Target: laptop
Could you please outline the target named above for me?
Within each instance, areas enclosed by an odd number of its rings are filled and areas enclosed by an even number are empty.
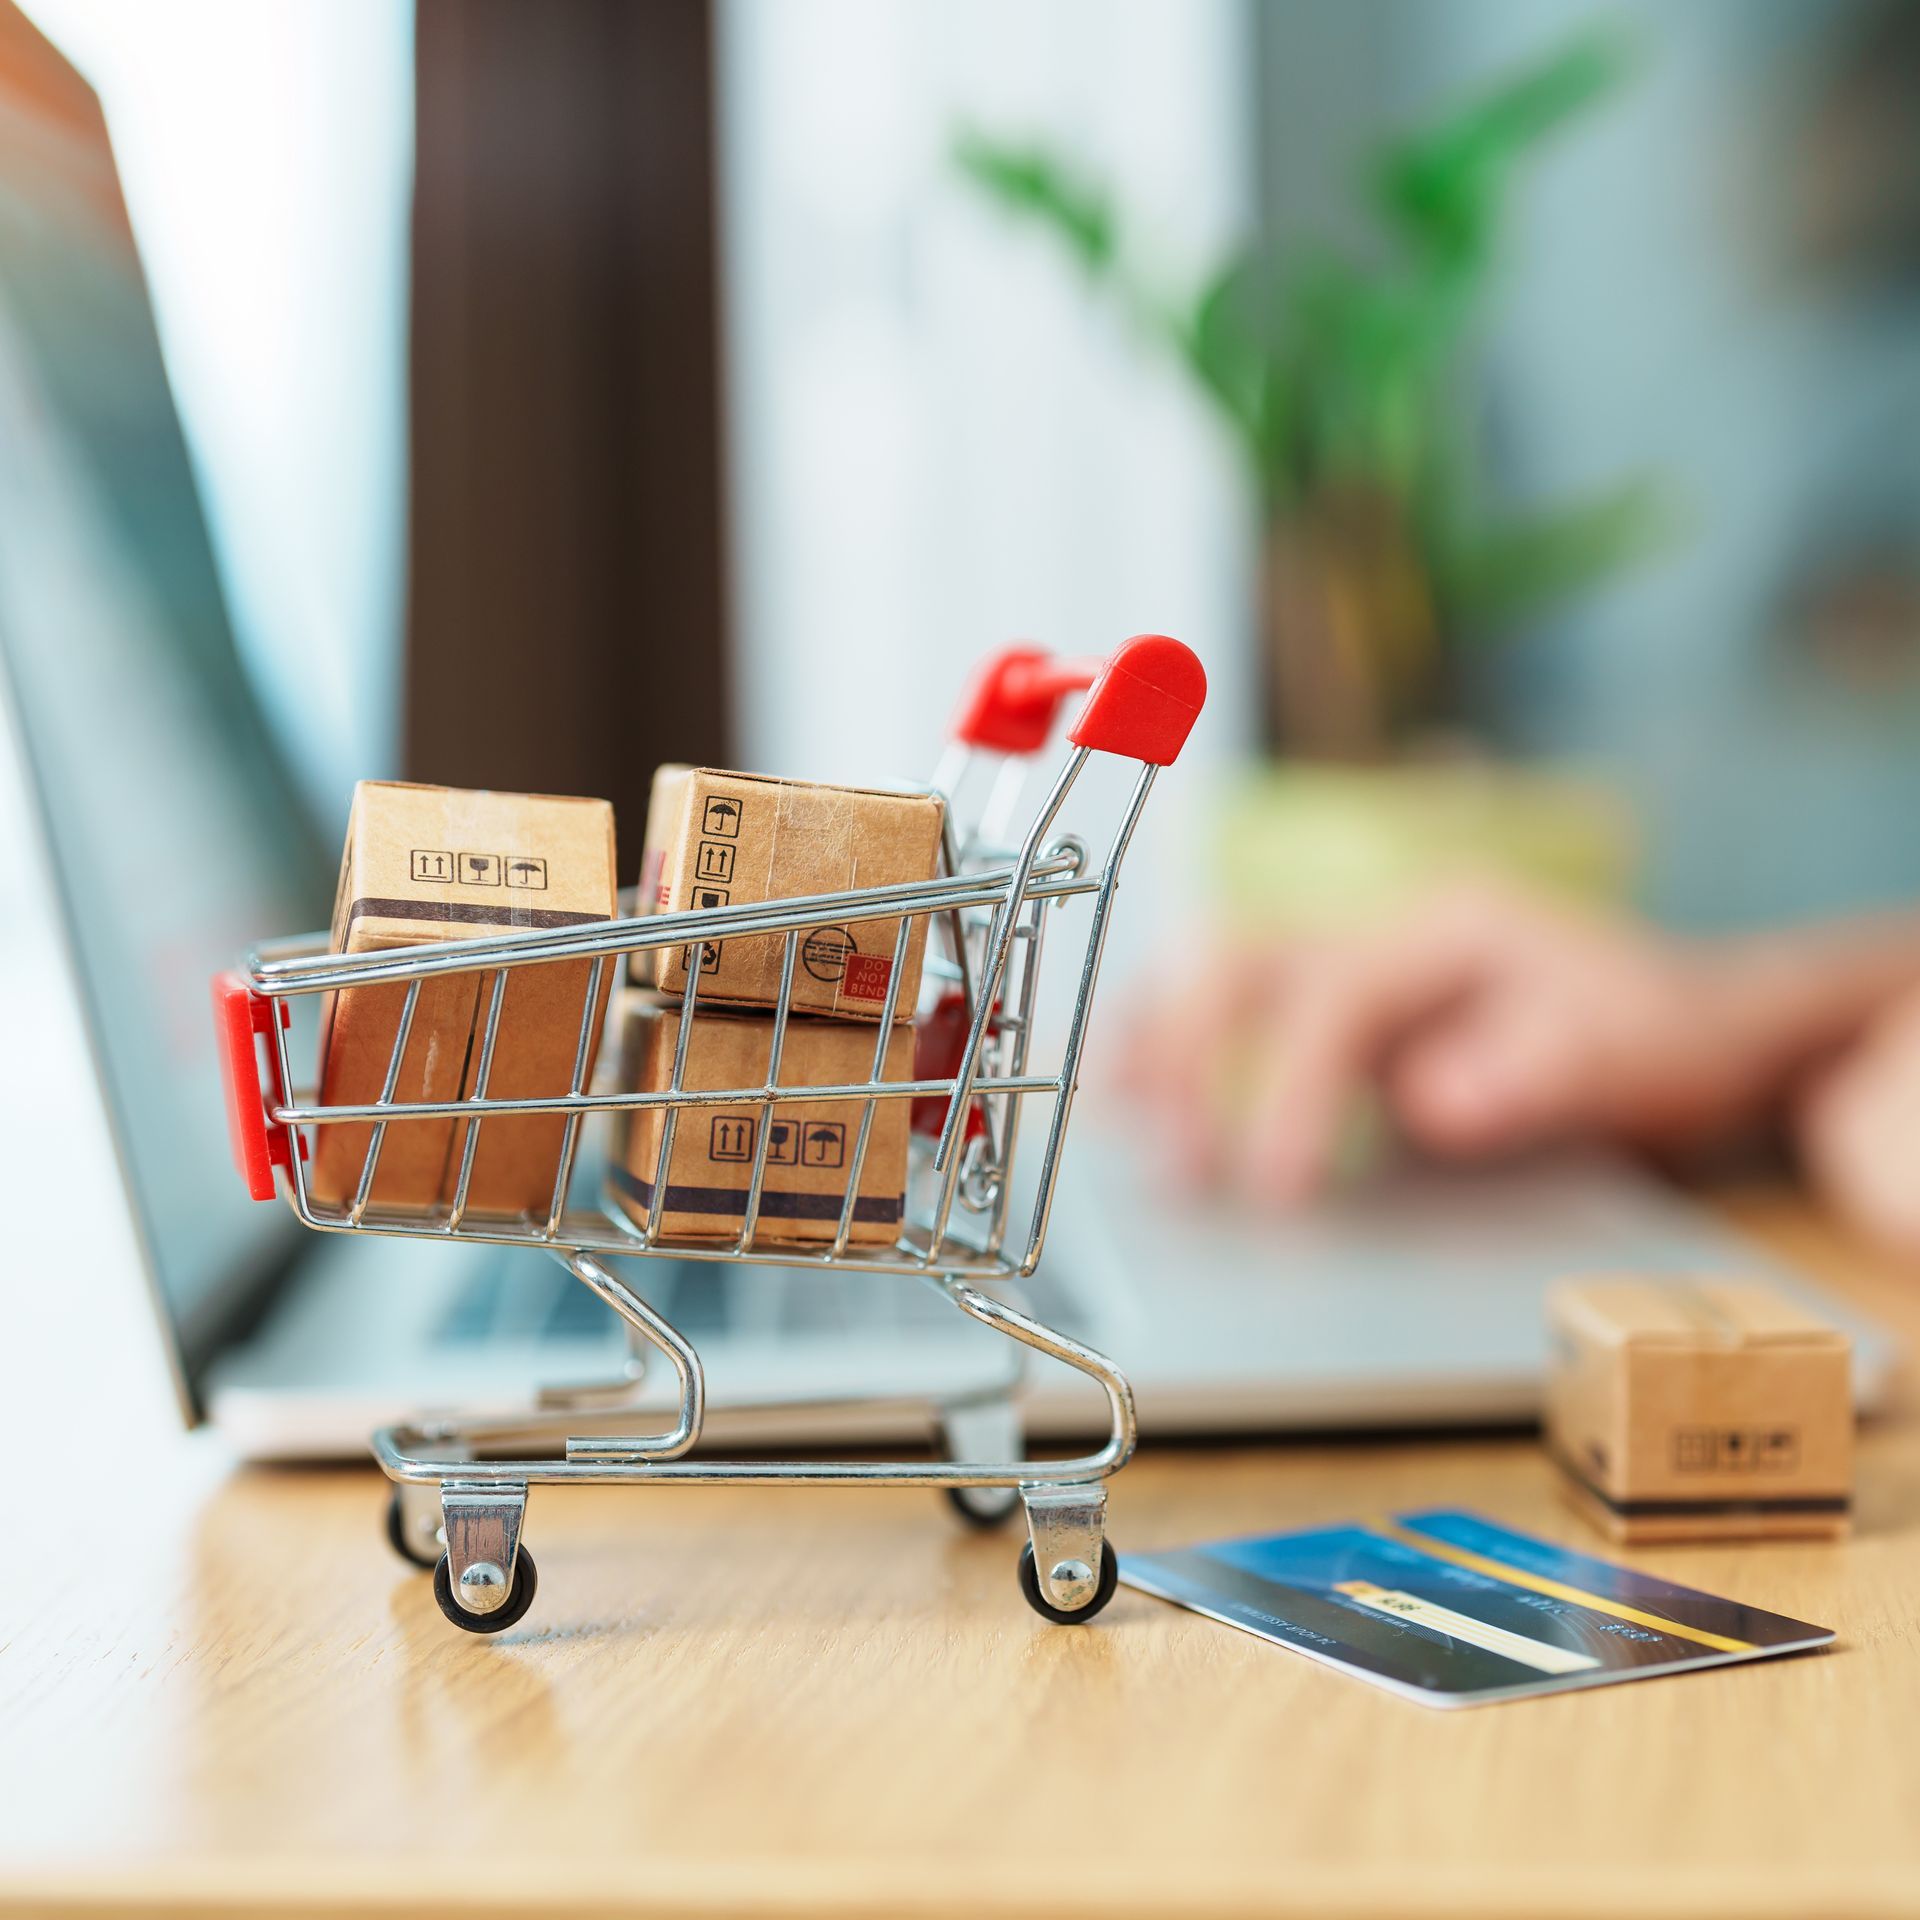
[[[333,867],[253,698],[233,637],[101,117],[91,95],[35,36],[0,60],[0,665],[11,779],[43,838],[18,941],[0,942],[0,997],[49,976],[33,939],[59,943],[50,973],[81,1014],[87,1047],[47,1071],[105,1118],[118,1166],[50,1155],[45,1216],[92,1221],[114,1209],[129,1232],[93,1236],[141,1264],[186,1420],[212,1420],[247,1457],[358,1454],[372,1426],[423,1410],[524,1408],[541,1385],[612,1378],[624,1357],[623,1333],[593,1296],[537,1252],[303,1233],[286,1208],[249,1202],[229,1164],[206,981],[259,938],[325,924]],[[1553,1276],[1581,1269],[1723,1270],[1774,1267],[1686,1201],[1619,1163],[1574,1157],[1464,1174],[1400,1168],[1286,1224],[1166,1196],[1140,1146],[1083,1101],[1069,1145],[1046,1260],[1026,1291],[1039,1315],[1114,1356],[1132,1375],[1147,1433],[1525,1420],[1535,1413],[1544,1359],[1539,1294]],[[1012,1350],[911,1278],[654,1260],[630,1263],[631,1281],[703,1351],[715,1438],[780,1444],[924,1438],[925,1402],[962,1397],[1003,1376]],[[1041,1361],[1027,1384],[1029,1428],[1062,1436],[1095,1427],[1103,1409],[1087,1382]],[[1790,1274],[1786,1283],[1855,1332],[1862,1401],[1877,1397],[1894,1355],[1888,1338]]]

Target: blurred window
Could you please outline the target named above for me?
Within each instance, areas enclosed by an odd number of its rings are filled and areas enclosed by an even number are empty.
[[[405,521],[408,220],[412,177],[413,7],[404,0],[27,0],[23,8],[84,74],[101,98],[154,303],[167,366],[196,466],[237,637],[263,700],[322,819],[341,820],[352,779],[394,765]]]

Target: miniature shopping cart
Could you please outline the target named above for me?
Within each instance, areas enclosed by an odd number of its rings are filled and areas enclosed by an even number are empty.
[[[1106,1483],[1136,1446],[1131,1387],[1111,1360],[1033,1318],[1019,1289],[1040,1260],[1119,870],[1159,768],[1175,761],[1206,696],[1196,656],[1170,637],[1138,636],[1104,661],[1057,661],[1037,648],[1013,647],[987,662],[967,693],[935,788],[949,799],[941,873],[930,881],[339,957],[321,935],[264,947],[214,985],[236,1160],[254,1199],[283,1198],[315,1230],[526,1246],[554,1258],[625,1322],[630,1361],[619,1383],[547,1392],[521,1415],[417,1422],[376,1432],[372,1451],[392,1482],[388,1538],[403,1556],[433,1569],[435,1598],[449,1621],[474,1633],[496,1633],[523,1617],[535,1594],[536,1568],[520,1541],[530,1487],[538,1483],[919,1486],[942,1488],[966,1517],[987,1525],[1024,1506],[1030,1535],[1018,1571],[1027,1601],[1050,1621],[1086,1622],[1112,1597],[1118,1564],[1104,1533]],[[934,1409],[944,1458],[914,1461],[718,1460],[695,1456],[706,1404],[697,1351],[609,1262],[670,1252],[674,1258],[883,1272],[922,1280],[973,1320],[1087,1375],[1105,1392],[1109,1429],[1098,1451],[1059,1461],[1023,1458],[1014,1368]],[[653,1107],[662,1112],[653,1190],[664,1194],[677,1126],[699,1107],[757,1108],[763,1115],[739,1232],[726,1242],[686,1239],[631,1222],[609,1194],[579,1206],[572,1192],[585,1127]],[[870,1080],[829,1087],[779,1084],[797,954],[811,929],[898,916],[899,926]],[[714,942],[771,934],[785,946],[765,1084],[713,1091],[686,1086],[687,1051]],[[861,1103],[835,1237],[812,1248],[755,1241],[777,1108],[831,1100]],[[397,983],[405,993],[379,1099],[326,1106],[296,1087],[289,1030],[298,997]],[[595,1009],[627,955],[681,949],[687,973],[670,1083],[662,1092],[588,1086]],[[509,1099],[487,1093],[509,971],[566,961],[590,963],[572,1081],[565,1093]],[[395,1098],[422,985],[452,974],[473,975],[484,1014],[470,1096],[440,1100]],[[481,1126],[502,1114],[565,1117],[550,1204],[542,1217],[474,1216],[466,1207]],[[910,1098],[924,1127],[906,1226],[892,1246],[850,1242],[877,1102]],[[433,1214],[385,1212],[374,1202],[376,1166],[395,1127],[466,1121],[453,1196]],[[1092,898],[1057,1065],[1037,1067],[1033,1042],[1044,937],[1066,902]],[[1095,751],[1139,763],[1103,861],[1055,823]],[[1046,746],[1061,701],[1089,687],[1066,762],[1016,844],[992,844],[1030,757]],[[309,1190],[307,1129],[343,1123],[371,1128],[353,1199],[323,1208]],[[928,924],[914,1079],[882,1078],[912,928]],[[678,1416],[665,1432],[573,1431],[635,1413],[648,1353],[663,1355],[678,1379]],[[958,833],[953,808],[983,755],[1001,760],[979,829]],[[1017,1148],[1038,1136],[1040,1159],[1022,1235],[1013,1215]],[[1051,1112],[1022,1136],[1022,1107],[1037,1096]]]

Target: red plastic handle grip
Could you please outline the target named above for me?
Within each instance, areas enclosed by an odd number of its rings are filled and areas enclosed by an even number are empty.
[[[276,1194],[273,1168],[290,1165],[292,1130],[271,1121],[261,1082],[257,1039],[270,1032],[276,1006],[282,1026],[291,1025],[291,1009],[253,992],[242,976],[230,971],[215,976],[212,983],[213,1011],[233,1159],[252,1200],[272,1200]],[[275,1087],[284,1101],[276,1058],[271,1070]]]
[[[1042,749],[1050,738],[1061,701],[1071,692],[1092,689],[1070,736],[1075,744],[1165,766],[1176,760],[1205,701],[1206,678],[1197,656],[1180,642],[1164,635],[1139,635],[1125,642],[1107,660],[1058,659],[1038,647],[1021,644],[1004,649],[984,662],[967,689],[954,723],[953,736],[962,743],[1008,754],[1030,754]]]
[[[1052,734],[1060,702],[1067,694],[1091,687],[1104,663],[1098,660],[1060,660],[1041,647],[1017,642],[986,659],[971,680],[952,725],[953,737],[964,744],[1012,755],[1032,754],[1044,748]]]
[[[1108,658],[1069,737],[1074,744],[1162,766],[1175,763],[1205,703],[1207,684],[1204,670],[1194,651],[1169,636],[1148,634],[1128,639]]]

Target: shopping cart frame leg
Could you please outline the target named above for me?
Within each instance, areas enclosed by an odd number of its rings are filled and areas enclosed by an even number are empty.
[[[687,1459],[704,1418],[704,1377],[697,1354],[681,1334],[588,1253],[555,1249],[564,1265],[671,1358],[682,1379],[682,1412],[672,1431],[652,1438],[568,1436],[561,1457],[501,1459],[474,1458],[490,1438],[496,1446],[560,1431],[554,1419],[382,1429],[371,1438],[376,1461],[394,1482],[438,1485],[447,1551],[435,1569],[435,1595],[448,1619],[472,1632],[490,1633],[517,1622],[530,1604],[538,1573],[518,1543],[530,1486],[564,1483],[931,1486],[974,1493],[1005,1488],[1025,1507],[1030,1537],[1019,1570],[1023,1590],[1037,1610],[1056,1623],[1089,1620],[1113,1594],[1118,1566],[1105,1536],[1106,1479],[1128,1464],[1138,1439],[1131,1383],[1108,1358],[951,1274],[926,1276],[964,1314],[1091,1377],[1105,1392],[1111,1417],[1107,1440],[1096,1452],[1064,1460],[1021,1459],[1019,1423],[1011,1396],[999,1387],[940,1409],[950,1436],[988,1451],[986,1458],[937,1461]]]
[[[568,1438],[565,1446],[569,1458],[590,1456],[639,1463],[671,1461],[687,1453],[698,1442],[704,1425],[705,1403],[704,1367],[695,1348],[676,1328],[589,1252],[556,1250],[555,1258],[623,1320],[632,1339],[643,1340],[666,1356],[676,1372],[681,1400],[675,1424],[664,1434],[638,1439],[628,1436],[605,1440]]]
[[[487,1442],[498,1444],[556,1428],[551,1417],[543,1421],[444,1423],[430,1432],[416,1425],[383,1428],[372,1436],[372,1450],[381,1469],[394,1481],[473,1487],[579,1483],[1067,1488],[1102,1482],[1127,1464],[1138,1445],[1132,1386],[1107,1357],[964,1281],[946,1275],[928,1277],[966,1315],[1087,1375],[1103,1389],[1111,1420],[1106,1442],[1093,1453],[1060,1460],[910,1461],[785,1460],[751,1461],[684,1457],[704,1415],[699,1362],[689,1342],[587,1255],[571,1255],[565,1263],[586,1266],[660,1329],[662,1349],[688,1363],[682,1418],[672,1433],[643,1441],[628,1436],[568,1438],[563,1458],[452,1459],[420,1449],[458,1439],[469,1453]]]
[[[570,1423],[590,1412],[599,1417],[641,1412],[648,1349],[664,1352],[675,1368],[680,1388],[680,1407],[673,1426],[660,1434],[568,1443],[581,1449],[605,1448],[607,1457],[643,1461],[677,1458],[698,1442],[704,1420],[704,1367],[690,1343],[591,1254],[565,1248],[548,1250],[623,1319],[629,1338],[629,1358],[619,1379],[540,1387],[532,1410],[443,1416],[384,1430],[374,1436],[376,1457],[386,1464],[382,1440],[404,1440],[425,1472],[390,1474],[398,1486],[439,1485],[471,1468],[485,1475],[492,1463],[475,1464],[475,1450],[565,1438]],[[405,1540],[426,1543],[404,1516],[400,1524]]]

